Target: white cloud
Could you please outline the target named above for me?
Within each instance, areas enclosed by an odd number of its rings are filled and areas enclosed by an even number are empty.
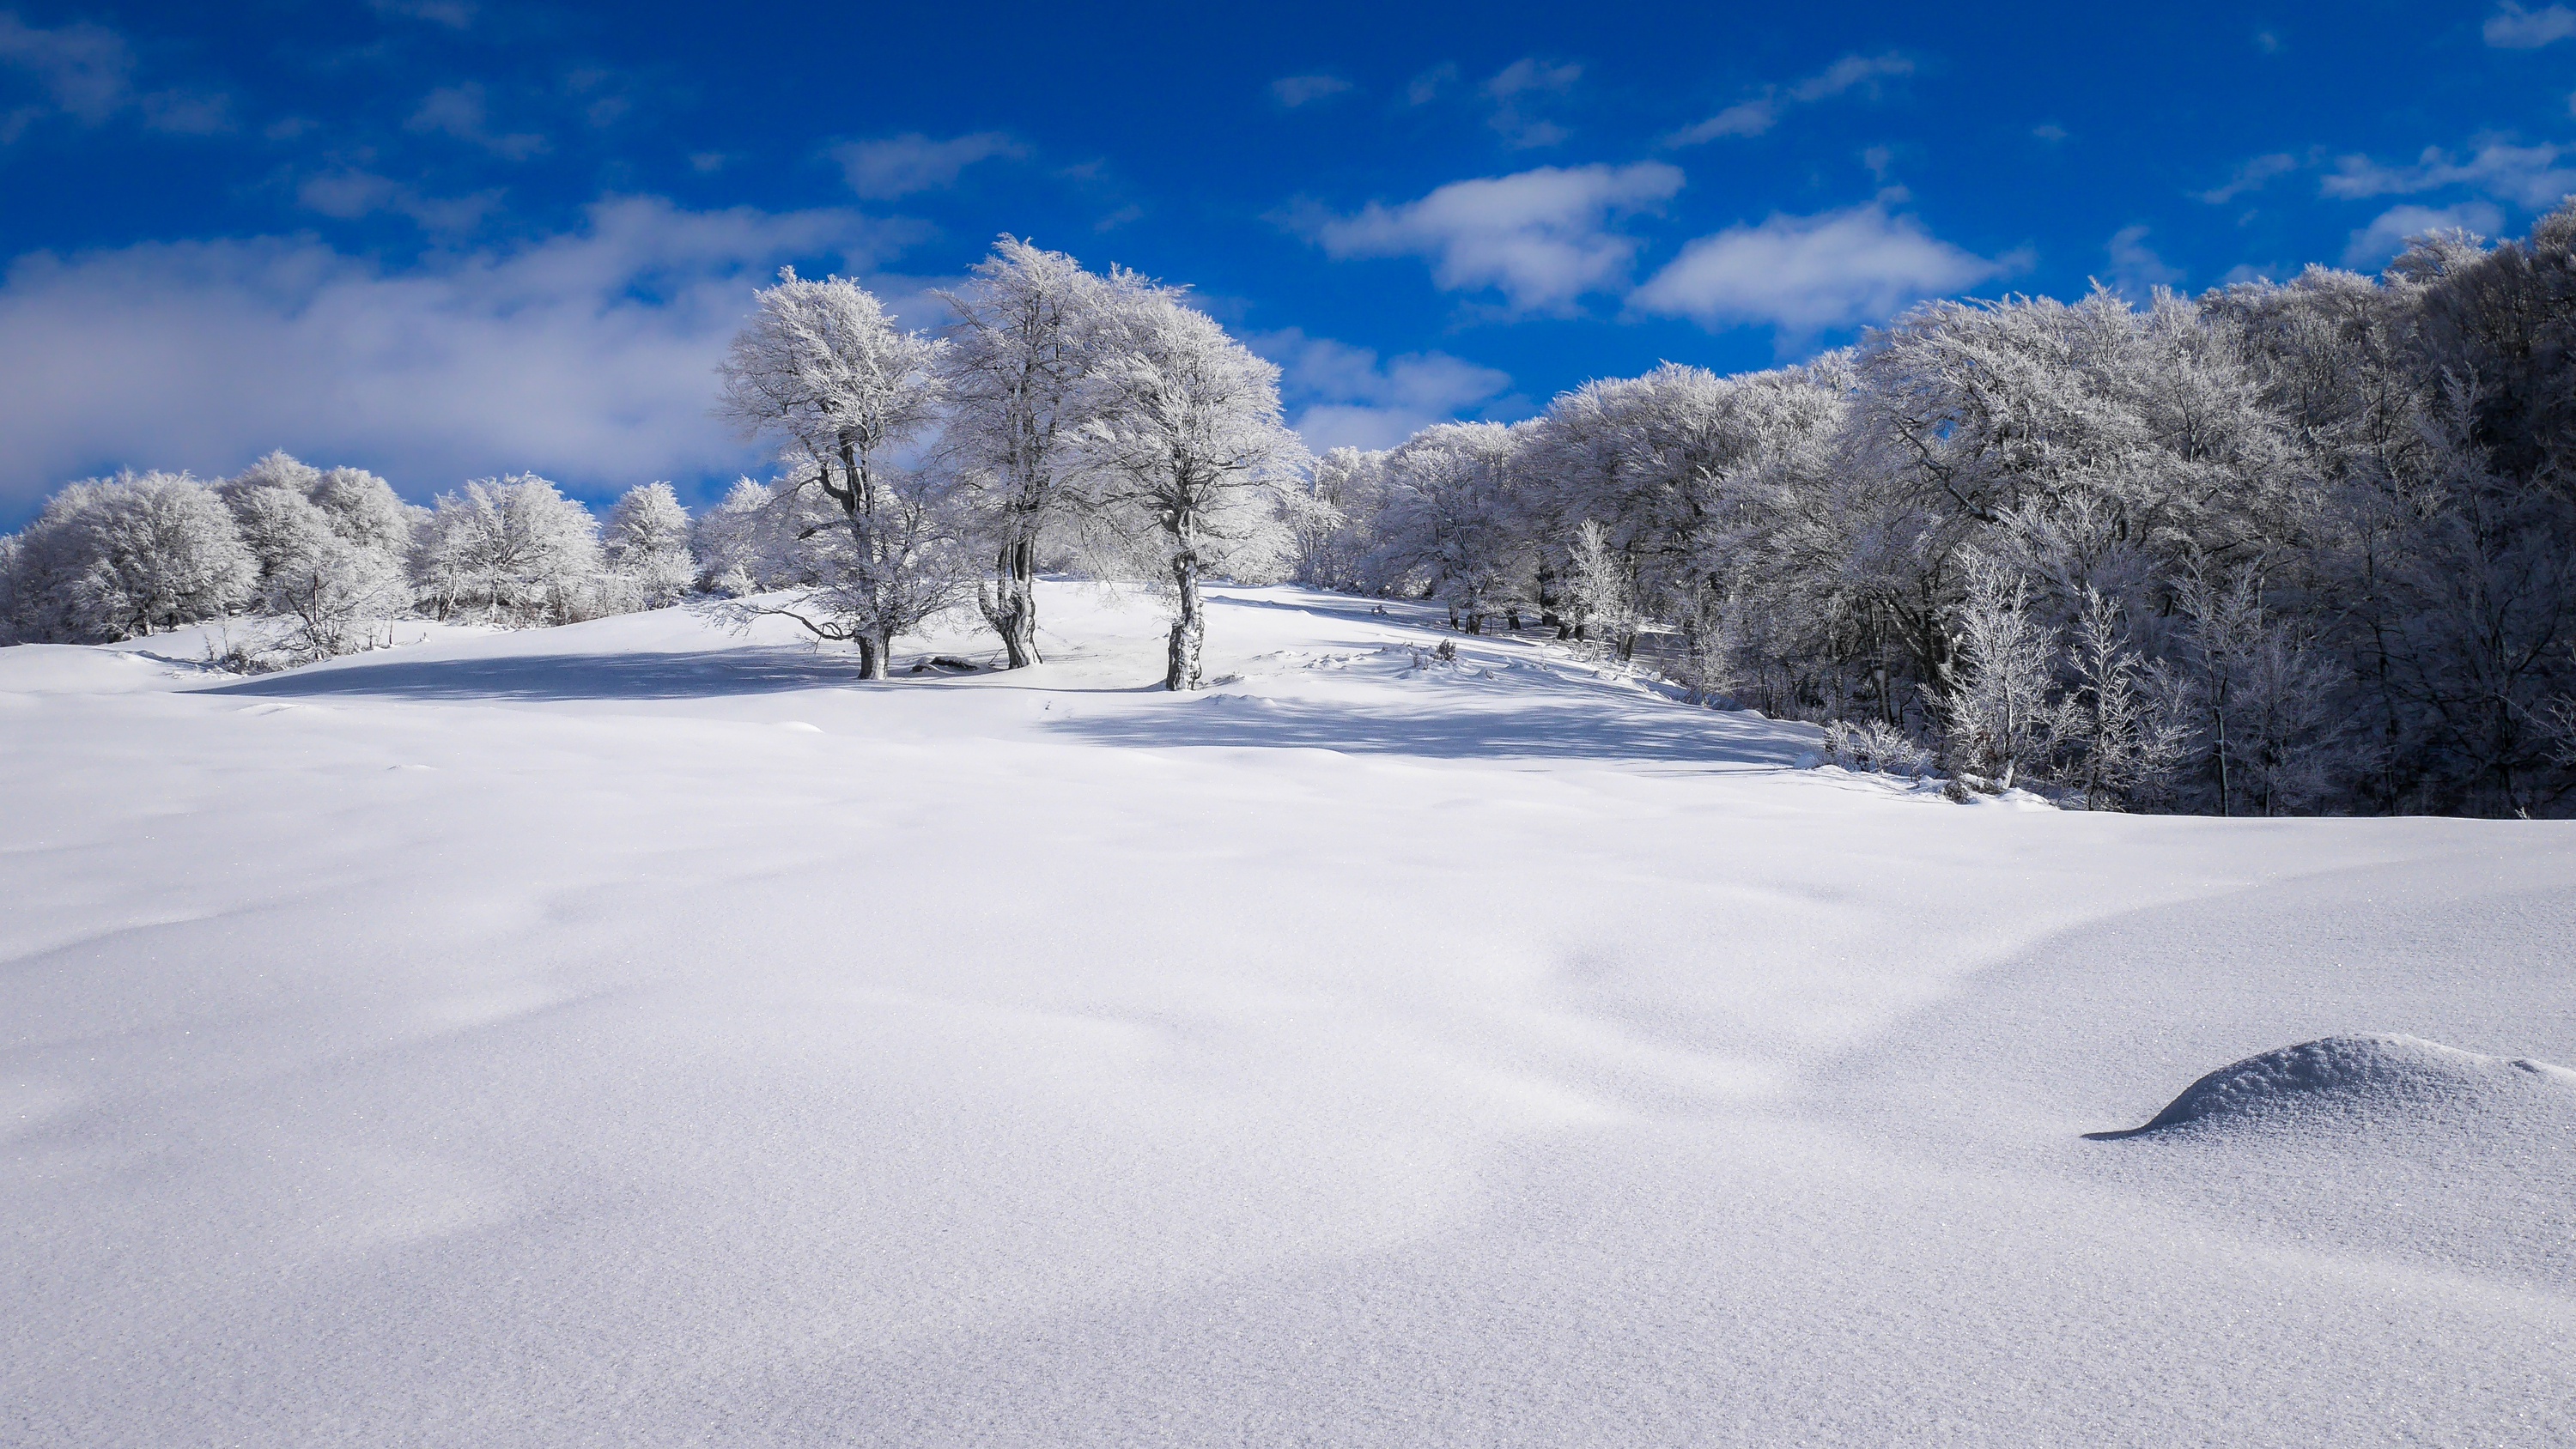
[[[2222,205],[2240,195],[2260,189],[2273,179],[2297,169],[2299,162],[2287,153],[2275,153],[2255,157],[2238,166],[2228,181],[2220,186],[2197,194],[2197,198],[2209,204]]]
[[[753,455],[710,416],[714,366],[758,287],[781,261],[830,262],[861,272],[925,230],[847,212],[682,211],[657,198],[603,201],[583,229],[511,250],[445,255],[403,272],[299,238],[157,243],[62,258],[40,253],[17,260],[0,292],[0,510],[21,513],[66,478],[121,466],[232,470],[270,447],[378,469],[416,498],[492,472],[531,468],[592,491],[657,477],[686,477],[748,465]]]
[[[1570,91],[1583,73],[1579,64],[1549,64],[1525,57],[1504,68],[1480,88],[1494,105],[1487,123],[1515,148],[1526,149],[1560,145],[1569,133],[1559,124],[1527,114],[1531,102]]]
[[[481,148],[509,160],[523,160],[549,149],[545,136],[529,133],[496,133],[489,127],[487,90],[478,82],[470,82],[431,90],[406,123],[406,129],[416,134],[441,134]]]
[[[988,159],[1025,157],[1027,149],[1005,133],[983,131],[938,141],[914,132],[880,140],[846,143],[834,148],[833,155],[842,165],[848,185],[860,198],[885,199],[953,186],[965,168]]]
[[[1846,55],[1815,75],[1783,87],[1766,85],[1759,94],[1726,108],[1714,116],[1668,135],[1663,142],[1668,147],[1692,146],[1728,136],[1748,137],[1763,134],[1772,128],[1788,108],[1839,96],[1858,87],[1874,88],[1881,78],[1913,74],[1914,62],[1900,53],[1891,52],[1876,56]]]
[[[1986,259],[1935,238],[1912,216],[1891,216],[1879,202],[1804,218],[1775,214],[1757,226],[1740,225],[1694,241],[1629,298],[1636,311],[1690,317],[1708,327],[1768,323],[1796,337],[1883,319],[1917,299],[1950,293],[2022,266],[2021,258]]]
[[[1340,77],[1327,74],[1310,74],[1284,77],[1272,81],[1269,87],[1274,97],[1284,106],[1293,109],[1351,90],[1353,83]]]
[[[2150,228],[2143,224],[2134,224],[2117,231],[2104,247],[2113,280],[2124,295],[2142,299],[2159,286],[2171,287],[2181,283],[2184,273],[2166,262],[2144,242]]]
[[[1329,339],[1311,337],[1294,328],[1248,339],[1255,350],[1281,366],[1294,427],[1315,452],[1342,445],[1377,449],[1391,446],[1432,423],[1451,420],[1497,398],[1511,385],[1509,374],[1440,352],[1406,354],[1381,361],[1378,352]]]
[[[2538,11],[2526,11],[2519,5],[2506,0],[2497,13],[2486,21],[2483,28],[2485,41],[2490,47],[2516,49],[2536,49],[2576,35],[2576,14],[2561,4],[2552,4]]]
[[[2490,236],[2497,234],[2505,220],[2497,207],[2483,201],[2470,201],[2439,209],[2417,205],[2399,205],[2385,212],[2366,227],[2353,232],[2342,259],[2345,266],[2358,269],[2379,266],[2396,256],[2411,238],[2431,231],[2458,228]]]
[[[1324,218],[1309,224],[1314,237],[1332,257],[1422,256],[1432,261],[1435,284],[1452,291],[1500,290],[1514,312],[1567,312],[1586,293],[1624,288],[1639,241],[1612,230],[1618,219],[1655,208],[1680,190],[1685,178],[1679,168],[1644,161],[1625,166],[1543,167],[1502,177],[1452,182],[1413,202],[1390,208],[1373,202],[1357,216]]]
[[[182,88],[137,95],[133,87],[135,61],[130,47],[118,32],[84,20],[49,29],[29,26],[11,12],[0,11],[0,64],[26,73],[45,95],[45,104],[18,107],[0,116],[0,145],[13,141],[35,122],[57,113],[85,125],[101,125],[133,108],[147,128],[175,134],[204,135],[231,129],[230,98],[214,92]]]
[[[2499,140],[2482,141],[2467,160],[2456,160],[2440,147],[2426,147],[2413,166],[2385,167],[2360,154],[2341,158],[2335,171],[2324,178],[2320,189],[2325,196],[2351,199],[2385,195],[2405,195],[2458,186],[2534,209],[2551,207],[2576,189],[2576,170],[2557,165],[2566,148],[2550,144],[2519,146]]]

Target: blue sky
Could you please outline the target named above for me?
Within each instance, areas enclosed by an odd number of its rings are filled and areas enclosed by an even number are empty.
[[[2408,231],[2452,221],[2510,236],[2576,186],[2576,14],[2559,5],[2071,6],[1302,6],[496,6],[472,0],[246,1],[226,7],[16,5],[0,25],[0,528],[63,480],[123,465],[229,472],[269,447],[376,468],[417,499],[486,473],[535,469],[594,499],[660,477],[697,500],[760,460],[707,416],[711,365],[754,288],[781,264],[864,277],[917,326],[940,320],[931,299],[1001,231],[1194,286],[1207,306],[1285,368],[1291,415],[1315,445],[1387,443],[1434,417],[1522,417],[1566,386],[1675,359],[1735,371],[1812,354],[1926,296],[2205,286],[2320,263],[2376,270]]]

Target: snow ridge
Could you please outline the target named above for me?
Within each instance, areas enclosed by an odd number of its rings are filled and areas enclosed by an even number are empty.
[[[2531,1059],[2488,1056],[2405,1035],[2357,1034],[2332,1036],[2256,1054],[2201,1077],[2141,1128],[2085,1134],[2095,1140],[2114,1140],[2185,1129],[2218,1130],[2257,1125],[2324,1128],[2431,1119],[2507,1118],[2564,1113],[2576,1122],[2576,1072]]]

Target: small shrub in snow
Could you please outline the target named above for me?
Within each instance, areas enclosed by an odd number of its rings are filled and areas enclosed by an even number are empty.
[[[1850,769],[1917,778],[1930,774],[1934,762],[1930,752],[1900,729],[1875,719],[1862,722],[1835,720],[1825,725],[1824,761]]]

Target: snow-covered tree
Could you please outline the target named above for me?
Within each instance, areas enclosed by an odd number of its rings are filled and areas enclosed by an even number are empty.
[[[1967,591],[1957,615],[1959,634],[1943,704],[1943,722],[1952,764],[1993,780],[1998,788],[2010,788],[2023,771],[2045,765],[2054,742],[2058,712],[2053,690],[2054,666],[2059,647],[2055,633],[2030,612],[2027,582],[1979,554],[1966,558]]]
[[[249,601],[257,567],[223,503],[212,488],[188,474],[129,473],[69,485],[59,492],[19,538],[10,572],[11,627],[21,638],[82,641],[123,639],[221,616]]]
[[[1514,465],[1529,429],[1490,423],[1453,423],[1430,426],[1382,457],[1385,506],[1376,524],[1366,572],[1378,589],[1427,593],[1446,602],[1456,623],[1480,633],[1486,616],[1516,598],[1537,544],[1529,515],[1516,495]]]
[[[1166,688],[1175,691],[1199,688],[1204,625],[1202,575],[1247,560],[1274,568],[1292,546],[1281,510],[1282,496],[1308,460],[1303,445],[1284,423],[1278,389],[1279,369],[1229,336],[1219,324],[1170,292],[1130,285],[1122,299],[1118,346],[1098,367],[1107,402],[1081,433],[1081,448],[1091,470],[1092,496],[1111,520],[1165,570],[1176,595],[1176,616],[1168,639]]]
[[[2279,618],[2266,608],[2259,560],[2218,579],[2197,574],[2179,582],[2178,593],[2198,704],[2201,750],[2220,814],[2289,814],[2311,810],[2324,797],[2350,724],[2331,707],[2342,674],[2338,663],[2316,650],[2300,622]]]
[[[2057,742],[2069,755],[2063,766],[2063,782],[2078,792],[2087,809],[2118,809],[2165,800],[2187,748],[2192,707],[2185,686],[2167,665],[2148,662],[2121,638],[2117,603],[2088,589],[2067,653],[2071,682],[2053,720]]]
[[[688,593],[696,572],[690,548],[690,519],[668,482],[657,482],[633,488],[619,498],[603,524],[601,542],[605,564],[620,588],[631,595],[639,608],[660,608],[675,602]]]
[[[381,615],[408,605],[400,585],[405,572],[418,511],[403,505],[384,480],[359,468],[316,469],[281,451],[273,451],[218,486],[257,565],[257,594],[264,607],[297,617],[302,653],[333,653],[342,637],[353,638],[343,621],[317,625],[309,616],[320,600],[341,601],[319,607],[363,609]],[[294,591],[307,602],[291,608],[279,603],[287,595],[272,586],[290,566],[301,580]],[[362,557],[342,557],[321,545],[334,540]]]
[[[802,280],[789,271],[759,295],[759,310],[734,341],[723,368],[724,412],[749,433],[783,443],[791,468],[790,489],[812,488],[839,508],[845,540],[823,540],[812,554],[820,581],[798,604],[775,608],[823,637],[857,643],[865,676],[883,680],[891,663],[892,640],[950,606],[961,580],[953,490],[930,480],[893,471],[887,454],[918,438],[935,421],[942,388],[938,370],[945,344],[895,328],[876,297],[847,279]]]
[[[993,556],[992,578],[977,594],[985,618],[1002,638],[1009,668],[1039,662],[1034,589],[1041,538],[1071,501],[1069,485],[1082,467],[1076,444],[1086,424],[1096,416],[1103,394],[1091,379],[1110,348],[1117,284],[1085,271],[1074,258],[1004,235],[959,291],[939,293],[954,315],[939,368],[949,410],[940,450],[943,463],[972,490],[980,539]]]
[[[461,492],[440,495],[418,539],[413,573],[425,605],[444,618],[459,612],[486,613],[498,621],[519,625],[568,622],[587,613],[602,564],[595,520],[581,504],[564,497],[552,482],[531,473],[469,482]]]
[[[1632,638],[1639,618],[1636,584],[1632,562],[1611,542],[1608,529],[1597,520],[1585,519],[1578,529],[1568,556],[1566,575],[1579,617],[1596,638],[1617,649]]]
[[[305,532],[269,570],[261,585],[263,605],[272,613],[291,621],[287,647],[301,659],[329,658],[364,648],[374,624],[405,608],[411,602],[408,580],[381,551],[348,541],[325,526]]]

